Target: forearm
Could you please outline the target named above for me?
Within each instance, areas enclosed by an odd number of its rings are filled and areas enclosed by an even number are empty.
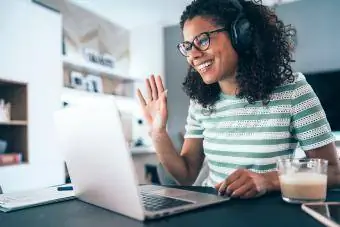
[[[327,183],[329,187],[339,187],[340,185],[340,174],[339,167],[336,165],[330,165],[328,166],[327,177]]]
[[[161,133],[152,133],[151,136],[158,158],[162,164],[165,169],[171,174],[180,185],[190,185],[194,182],[195,178],[194,176],[191,176],[190,171],[185,159],[176,150],[169,136],[166,132]]]
[[[261,174],[265,177],[266,181],[266,190],[270,192],[271,191],[279,191],[280,189],[280,184],[279,180],[278,173],[277,171],[270,171],[272,172],[268,172]]]
[[[340,185],[340,164],[339,157],[337,151],[337,149],[334,142],[333,142],[329,144],[312,150],[306,151],[306,154],[308,158],[314,158],[328,160],[327,175],[327,183],[328,187],[339,187]]]

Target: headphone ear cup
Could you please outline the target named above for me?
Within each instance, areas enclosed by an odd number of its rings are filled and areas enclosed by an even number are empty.
[[[238,32],[237,34],[235,23],[237,21],[233,21],[235,22],[232,22],[230,32],[230,37],[231,43],[233,47],[236,51],[237,53],[238,51]]]
[[[247,19],[241,15],[232,23],[231,28],[231,40],[232,44],[236,51],[240,54],[246,51],[251,47],[252,39],[252,29],[251,25]]]

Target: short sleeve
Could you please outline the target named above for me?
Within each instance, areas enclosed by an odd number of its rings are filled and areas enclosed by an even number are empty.
[[[319,100],[312,88],[308,83],[305,78],[301,73],[297,78],[294,88],[292,92],[292,132],[295,137],[298,141],[300,145],[303,150],[309,150],[318,148],[328,144],[334,141],[334,137],[331,131],[331,129],[325,113]]]
[[[199,111],[197,107],[198,104],[191,100],[190,102],[190,106],[189,106],[187,119],[185,128],[186,130],[186,132],[184,138],[203,138],[203,133],[204,129],[200,120],[197,119]]]

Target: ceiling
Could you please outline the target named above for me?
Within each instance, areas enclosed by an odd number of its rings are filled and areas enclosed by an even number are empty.
[[[113,0],[67,0],[95,13],[115,23],[128,29],[131,29],[137,27],[155,24],[168,25],[173,25],[179,23],[179,18],[186,5],[187,5],[193,0],[119,0],[121,1]],[[263,4],[268,5],[272,5],[276,3],[284,3],[296,0],[262,0]]]

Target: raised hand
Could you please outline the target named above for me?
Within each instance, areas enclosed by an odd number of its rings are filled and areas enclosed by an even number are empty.
[[[150,127],[151,132],[166,132],[166,126],[168,114],[167,108],[166,97],[166,92],[167,92],[164,88],[162,80],[160,76],[155,77],[154,75],[150,75],[152,76],[146,80],[147,98],[144,98],[139,88],[137,92],[143,110],[144,116],[148,123]]]

